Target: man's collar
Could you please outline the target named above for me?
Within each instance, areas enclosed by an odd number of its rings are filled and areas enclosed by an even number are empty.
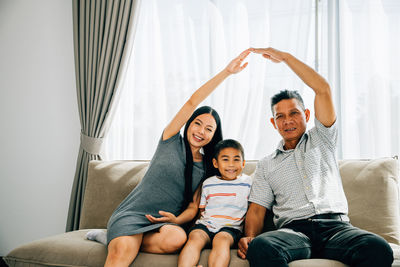
[[[272,158],[276,158],[280,153],[285,153],[289,151],[291,151],[291,149],[289,150],[285,150],[284,147],[284,140],[282,139],[278,144],[277,148],[275,150],[272,155]],[[300,139],[300,140],[297,144],[295,148],[296,149],[299,145],[301,143],[306,139],[308,138],[308,134],[309,133],[305,132]]]
[[[278,144],[278,145],[274,152],[273,153],[272,157],[275,158],[276,158],[278,154],[283,153],[285,152],[284,147],[284,140],[282,139]]]

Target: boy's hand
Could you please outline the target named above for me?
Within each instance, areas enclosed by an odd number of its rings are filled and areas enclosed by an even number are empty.
[[[162,223],[166,222],[173,223],[177,223],[177,217],[173,214],[169,212],[161,211],[159,211],[159,214],[164,217],[161,217],[157,218],[151,215],[147,214],[145,215],[148,220],[153,223]]]
[[[230,62],[225,69],[226,69],[227,72],[231,74],[235,74],[243,70],[248,64],[248,62],[247,62],[242,65],[243,61],[250,53],[251,52],[250,49],[248,49],[244,51],[237,57]]]
[[[238,243],[238,252],[237,252],[239,257],[243,259],[246,259],[247,249],[248,251],[248,246],[250,243],[254,238],[255,237],[244,237],[240,239]]]

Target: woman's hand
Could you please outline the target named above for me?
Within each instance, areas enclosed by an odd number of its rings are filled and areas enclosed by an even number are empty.
[[[275,63],[278,63],[285,60],[287,56],[286,53],[283,52],[273,48],[269,47],[270,48],[251,48],[248,50],[254,53],[262,54],[262,56],[270,60]]]
[[[151,215],[147,214],[145,215],[148,220],[153,223],[162,223],[166,222],[171,223],[177,223],[177,217],[173,214],[169,212],[161,211],[159,211],[159,214],[164,217],[161,217],[157,218]]]
[[[233,74],[235,74],[243,70],[248,64],[248,62],[245,62],[242,66],[243,61],[250,53],[251,52],[250,49],[248,49],[244,51],[237,57],[230,62],[225,69],[228,73]]]
[[[190,117],[193,113],[198,105],[210,95],[216,88],[219,84],[232,74],[237,73],[244,69],[248,64],[247,62],[242,65],[243,60],[248,56],[251,51],[247,49],[229,63],[225,68],[195,91],[191,97],[186,102],[167,126],[164,130],[162,140],[166,140],[178,133],[181,129],[187,122]]]

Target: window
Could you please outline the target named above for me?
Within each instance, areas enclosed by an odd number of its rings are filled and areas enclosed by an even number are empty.
[[[151,159],[163,129],[194,91],[228,64],[230,60],[249,47],[272,47],[289,52],[320,72],[330,83],[335,97],[341,131],[339,157],[372,157],[399,154],[400,111],[399,106],[399,68],[394,68],[400,57],[395,47],[399,47],[399,9],[396,1],[354,1],[340,1],[340,6],[330,1],[299,0],[271,1],[260,0],[242,1],[237,0],[207,1],[150,0],[143,1],[131,59],[121,98],[105,146],[105,158],[110,159]],[[249,65],[246,70],[227,79],[203,104],[215,107],[222,119],[224,138],[235,138],[243,144],[247,159],[258,159],[272,152],[281,138],[270,123],[270,97],[281,89],[294,89],[300,91],[308,107],[313,110],[314,93],[284,64],[274,64],[254,54],[248,57]],[[379,33],[379,41],[369,36],[369,32]],[[382,8],[378,15],[368,11],[374,10],[376,5]],[[367,22],[372,17],[378,22],[387,20],[387,24]],[[376,79],[363,79],[371,74],[379,74]],[[376,58],[379,64],[374,68],[368,68]],[[380,58],[378,51],[386,55],[384,59]],[[309,128],[313,126],[313,121],[309,121]],[[382,26],[389,34],[383,33]]]

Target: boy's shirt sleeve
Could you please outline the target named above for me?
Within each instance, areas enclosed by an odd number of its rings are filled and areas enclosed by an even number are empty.
[[[201,190],[201,197],[199,206],[200,210],[202,208],[204,209],[206,205],[206,199],[207,195],[206,190],[208,190],[204,188],[204,183]]]
[[[248,201],[250,196],[251,191],[252,183],[253,185],[253,180],[251,176],[248,176],[248,180],[247,181],[249,185],[248,193],[247,198]]]

